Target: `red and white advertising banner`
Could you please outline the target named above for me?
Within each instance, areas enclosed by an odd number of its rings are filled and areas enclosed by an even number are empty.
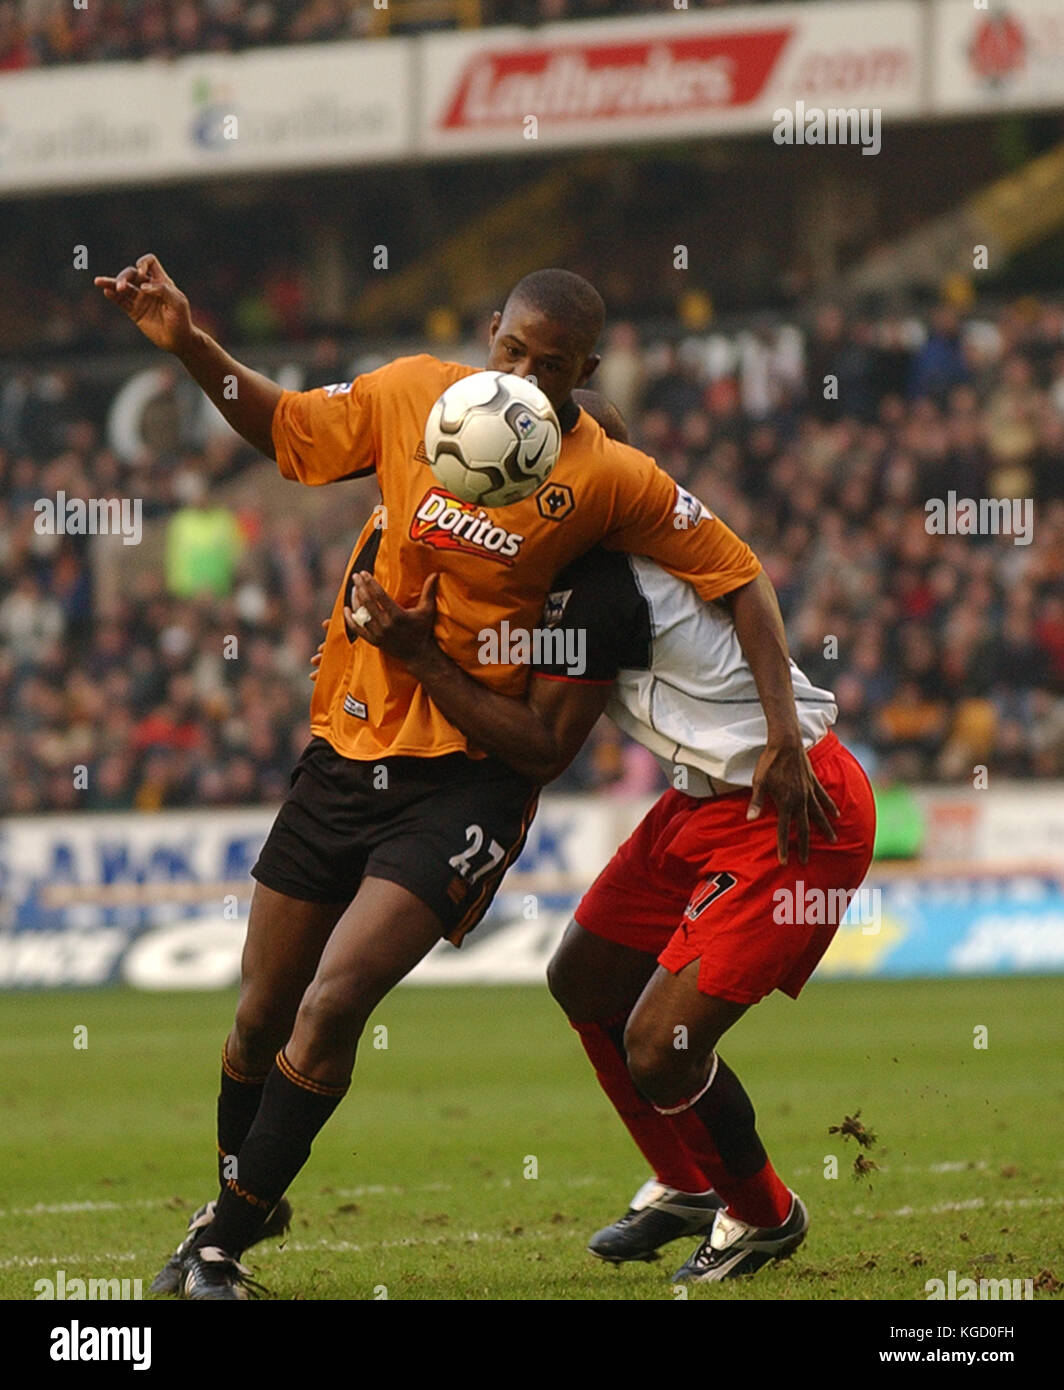
[[[817,3],[734,8],[712,13],[672,10],[652,17],[428,36],[423,39],[419,150],[424,153],[511,151],[640,140],[774,130],[774,112],[803,101],[806,107],[880,108],[883,120],[921,115],[929,57],[924,40],[924,9],[916,0],[885,0],[879,4]]]
[[[987,0],[987,9],[975,8],[971,0],[939,0],[934,12],[934,105],[937,111],[987,113],[994,110],[1054,107],[1064,110],[1064,0]]]

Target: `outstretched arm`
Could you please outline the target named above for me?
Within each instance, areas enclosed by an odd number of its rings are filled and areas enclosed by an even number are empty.
[[[344,608],[348,628],[402,663],[421,684],[442,714],[476,745],[540,786],[556,778],[571,762],[607,703],[613,682],[588,683],[549,679],[533,679],[527,701],[497,694],[473,678],[439,649],[433,634],[437,574],[429,577],[414,608],[402,609],[367,572],[353,576],[352,593],[357,609]]]
[[[742,650],[753,675],[767,723],[767,744],[756,765],[747,820],[760,816],[766,794],[772,797],[778,816],[777,850],[780,863],[787,863],[791,821],[796,821],[799,859],[804,864],[809,858],[810,816],[831,842],[837,838],[827,816],[839,813],[813,771],[803,745],[797,717],[785,630],[773,586],[763,570],[754,580],[725,595]]]
[[[202,330],[193,325],[188,300],[152,254],[146,254],[113,277],[96,276],[94,282],[109,300],[115,301],[151,342],[178,357],[234,430],[265,455],[275,459],[271,430],[274,412],[283,391],[276,383],[236,361]]]

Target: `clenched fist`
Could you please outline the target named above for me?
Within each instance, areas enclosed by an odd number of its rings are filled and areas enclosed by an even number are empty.
[[[127,266],[115,277],[96,276],[94,281],[107,298],[116,302],[149,340],[164,350],[178,354],[191,343],[194,333],[188,300],[165,271],[155,255],[147,254],[138,259],[135,266]]]

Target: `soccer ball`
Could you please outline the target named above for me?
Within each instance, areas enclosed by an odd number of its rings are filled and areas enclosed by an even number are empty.
[[[425,445],[430,466],[438,482],[458,499],[486,507],[506,506],[529,496],[544,483],[556,463],[561,447],[561,430],[555,411],[541,389],[523,378],[497,371],[483,371],[464,378],[445,390],[431,409],[425,428]]]

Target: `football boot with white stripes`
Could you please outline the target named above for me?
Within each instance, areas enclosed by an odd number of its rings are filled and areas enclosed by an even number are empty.
[[[588,1250],[609,1263],[658,1260],[660,1247],[681,1237],[709,1230],[724,1201],[712,1190],[702,1194],[689,1194],[670,1188],[653,1177],[639,1189],[626,1213],[619,1220],[597,1232],[590,1240]]]
[[[252,1278],[250,1271],[235,1258],[216,1246],[193,1247],[182,1259],[178,1295],[185,1299],[243,1301],[257,1297],[267,1290]]]
[[[809,1224],[808,1212],[800,1198],[792,1192],[792,1203],[787,1219],[782,1225],[772,1228],[759,1228],[740,1221],[723,1210],[718,1212],[708,1235],[673,1277],[673,1282],[714,1282],[752,1274],[771,1261],[785,1258],[792,1254],[804,1240]]]
[[[183,1257],[192,1249],[198,1236],[213,1220],[216,1204],[216,1200],[211,1200],[195,1212],[189,1221],[186,1235],[173,1254],[152,1281],[148,1292],[156,1294],[175,1295],[180,1289]],[[282,1197],[270,1215],[254,1243],[264,1240],[282,1237],[288,1230],[293,1212],[287,1198]]]

